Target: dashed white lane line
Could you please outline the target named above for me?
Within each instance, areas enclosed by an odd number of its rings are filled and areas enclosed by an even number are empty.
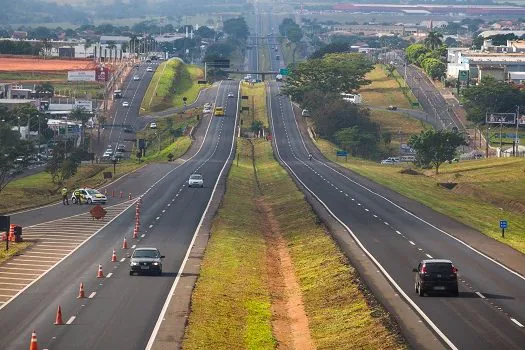
[[[522,324],[514,318],[510,318],[512,322],[513,322],[517,325],[522,328],[524,328],[524,325]]]
[[[384,224],[388,226],[390,225],[388,222],[384,221]]]
[[[121,260],[120,258],[120,262],[124,262],[126,258],[122,258]]]
[[[375,214],[373,214],[373,217],[375,218],[379,217]]]
[[[171,203],[168,203],[167,206],[170,207],[171,205]]]
[[[365,211],[369,212],[369,209],[365,208]]]
[[[353,198],[350,200],[355,201],[355,199]]]
[[[106,277],[106,278],[110,278],[113,274],[114,273],[108,273]]]
[[[486,297],[482,294],[481,293],[476,291],[475,294],[477,294],[480,298],[485,299]]]
[[[419,252],[420,251],[424,250],[422,248],[418,248]]]
[[[358,206],[361,206],[363,204],[359,203],[358,202]]]
[[[348,197],[349,195],[345,193],[345,196]]]
[[[167,210],[162,210],[162,213],[165,213],[166,211]]]
[[[159,220],[160,219],[159,215],[157,218],[156,216],[156,220]]]
[[[135,249],[136,247],[136,245],[132,245],[132,247],[130,248]]]
[[[96,294],[96,292],[92,292],[88,297],[90,299],[94,298],[94,297]]]
[[[66,325],[69,325],[73,323],[73,322],[76,318],[76,316],[71,316],[70,318],[66,323]]]
[[[410,244],[415,246],[415,243],[413,241],[409,241]]]
[[[430,254],[426,254],[427,257],[431,259],[433,259],[433,258]]]
[[[149,225],[149,228],[152,228],[153,226],[154,225]]]
[[[142,233],[141,238],[144,238],[145,236],[145,234],[143,234]]]

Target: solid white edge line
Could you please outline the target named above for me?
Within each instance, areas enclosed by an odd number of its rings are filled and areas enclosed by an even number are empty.
[[[95,292],[93,292],[88,296],[88,300],[89,299],[95,298],[93,297],[98,293],[94,291]]]
[[[512,322],[519,326],[519,327],[523,328],[525,326],[522,324],[514,318],[510,318]]]
[[[76,318],[76,316],[71,316],[67,322],[66,321],[66,325],[69,325],[73,323],[73,322]]]
[[[241,86],[239,82],[238,89],[238,93],[236,113],[231,146],[230,153],[221,170],[218,177],[212,192],[210,198],[192,238],[185,256],[177,274],[177,275],[164,304],[148,342],[146,346],[145,350],[151,350],[167,310],[186,264],[197,236],[197,234],[200,229],[211,204],[216,190],[223,173],[230,160],[233,153],[235,142],[235,138],[238,119],[239,105],[240,100],[239,98]],[[219,92],[220,83],[218,90]]]
[[[338,218],[322,200],[303,182],[288,164],[281,157],[277,142],[273,119],[273,112],[271,106],[271,94],[269,94],[270,98],[269,97],[270,104],[269,113],[272,125],[273,136],[273,140],[278,157],[281,161],[290,171],[293,175],[302,185],[309,192],[314,196],[317,200],[330,214],[337,221],[347,230],[357,244],[361,249],[383,274],[397,291],[426,322],[443,341],[453,350],[459,350],[438,327],[434,323],[423,311],[404,291],[396,282],[374,256],[370,253],[353,232],[342,220]],[[293,104],[292,106],[292,112],[293,110]]]
[[[350,181],[356,185],[386,201],[400,210],[422,222],[440,232],[444,234],[468,248],[476,253],[492,262],[511,273],[515,275],[525,281],[525,276],[524,276],[492,258],[451,234],[441,229],[422,218],[416,215],[382,195],[374,191],[352,179],[347,176],[324,162],[314,159],[313,160],[318,162],[322,165],[326,167]],[[307,148],[302,135],[299,128],[291,100],[290,98],[289,100],[294,116],[294,120],[298,130],[304,149],[308,152]]]
[[[426,254],[427,257],[431,259],[433,259],[433,258],[430,254]]]
[[[109,278],[114,274],[111,272],[107,274],[106,277],[107,278]]]
[[[0,306],[0,311],[7,305],[15,299],[26,290],[46,275],[53,269],[83,246],[101,231],[110,224],[121,215],[134,205],[135,203],[133,202],[118,215],[113,218],[98,230],[74,248],[68,254],[63,257],[48,269],[43,272],[35,279],[25,287],[19,291],[12,297]]]
[[[476,291],[475,294],[477,294],[480,298],[485,299],[486,297],[482,294],[481,293]]]

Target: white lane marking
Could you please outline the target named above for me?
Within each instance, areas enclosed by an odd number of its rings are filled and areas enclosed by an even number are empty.
[[[167,210],[162,210],[162,213],[165,213],[166,211]]]
[[[149,224],[149,228],[152,228],[153,227],[152,223],[150,226]]]
[[[298,176],[288,164],[282,158],[280,154],[273,119],[273,114],[271,106],[271,96],[268,100],[270,103],[270,118],[272,126],[272,130],[274,130],[274,136],[271,141],[274,143],[278,158],[290,171],[295,177],[325,208],[330,214],[333,217],[347,230],[354,240],[362,250],[390,282],[398,292],[426,322],[443,341],[453,350],[459,350],[452,342],[434,323],[415,302],[411,299],[373,255],[369,252],[352,230],[340,219],[329,208]],[[303,138],[301,133],[299,132],[302,141],[305,148],[306,149]],[[294,120],[299,131],[299,128],[294,114]],[[293,111],[293,106],[291,100],[289,102]]]
[[[94,298],[94,297],[96,294],[96,292],[92,292],[88,297],[90,299]]]
[[[156,220],[159,220],[160,218],[161,217],[156,217]]]
[[[171,205],[171,203],[168,203],[167,206],[170,207]]]
[[[403,234],[399,231],[397,230],[395,231],[398,235],[402,235]]]
[[[485,299],[486,297],[482,294],[481,293],[476,291],[475,294],[477,294],[480,298]]]
[[[142,233],[141,238],[144,238],[145,236],[145,234],[143,234]]]
[[[389,223],[385,221],[384,222],[385,225],[389,226]]]
[[[510,318],[512,322],[513,322],[517,325],[522,328],[524,327],[524,325],[520,323],[520,322],[513,318]]]
[[[69,325],[73,323],[73,322],[76,318],[76,316],[71,316],[70,318],[66,323],[66,325]]]
[[[126,258],[122,258],[121,260],[120,258],[120,262],[124,262]]]
[[[373,214],[373,217],[375,218],[379,217],[375,214]]]
[[[369,209],[365,208],[365,211],[369,212]]]
[[[132,245],[132,247],[130,248],[135,249],[136,247],[136,245]]]
[[[106,278],[109,278],[114,274],[112,273],[111,272],[107,274]]]
[[[426,254],[427,257],[431,259],[433,259],[433,258],[430,254]]]
[[[422,248],[418,248],[419,252],[420,251],[424,250]]]
[[[151,350],[163,320],[172,297],[178,284],[181,275],[187,262],[198,233],[211,204],[218,185],[222,175],[226,167],[231,160],[235,144],[235,132],[237,129],[239,105],[241,99],[237,99],[236,117],[234,125],[230,153],[219,174],[209,200],[198,225],[195,231],[192,239],[188,247],[186,254],[175,279],[161,311],[146,347],[145,350]],[[240,83],[238,89],[238,96],[240,93]]]
[[[410,244],[415,246],[415,243],[413,241],[409,241]]]

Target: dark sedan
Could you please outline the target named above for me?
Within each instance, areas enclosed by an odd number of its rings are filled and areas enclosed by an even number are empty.
[[[133,253],[130,260],[130,275],[133,275],[135,273],[153,273],[158,275],[162,275],[162,260],[164,257],[157,248],[137,248]]]

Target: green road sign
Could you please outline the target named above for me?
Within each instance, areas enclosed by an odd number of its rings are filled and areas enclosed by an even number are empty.
[[[289,75],[289,69],[287,68],[280,68],[279,73],[279,74],[285,76]]]

